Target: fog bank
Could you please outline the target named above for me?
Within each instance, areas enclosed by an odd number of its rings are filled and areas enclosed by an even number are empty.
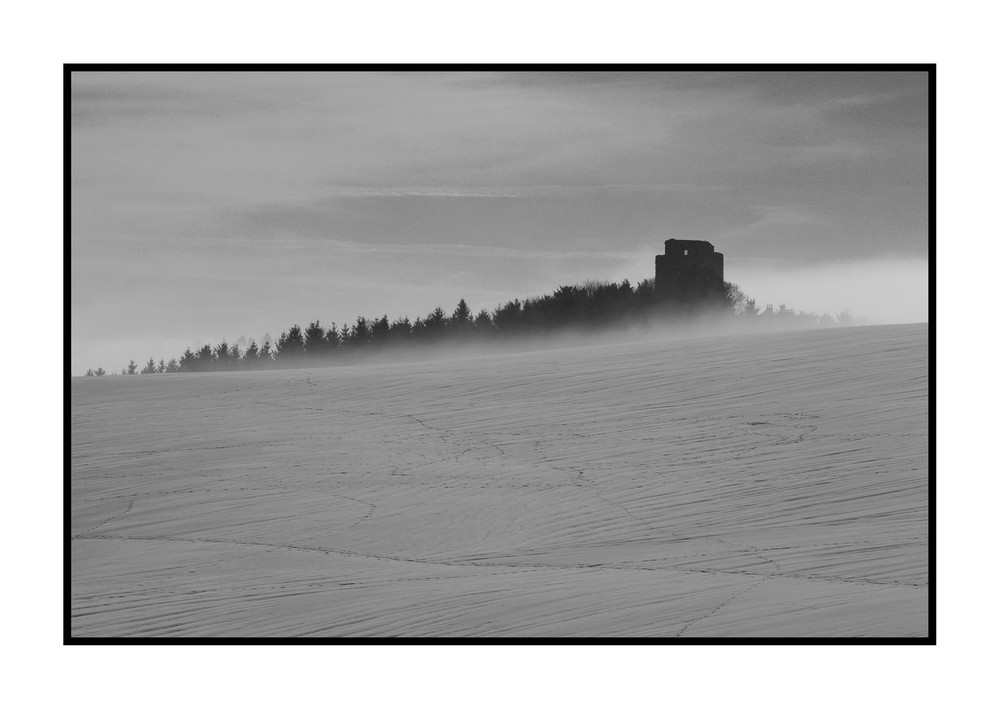
[[[178,358],[185,348],[255,338],[269,332],[274,338],[295,323],[302,325],[319,318],[326,328],[332,322],[352,324],[357,316],[422,317],[438,305],[450,313],[460,298],[465,298],[474,313],[484,308],[490,311],[508,300],[538,296],[591,279],[638,283],[653,276],[653,251],[522,251],[497,247],[451,247],[431,245],[390,248],[346,242],[327,243],[320,259],[287,247],[262,250],[249,243],[230,245],[231,268],[221,274],[187,266],[184,278],[171,276],[170,262],[180,268],[190,260],[162,252],[155,261],[160,274],[154,274],[152,265],[129,270],[129,281],[141,277],[144,284],[142,294],[126,299],[115,296],[118,288],[95,290],[82,281],[73,283],[71,374],[79,375],[96,366],[117,372],[131,360]],[[731,245],[713,242],[726,256],[726,279],[735,283],[760,306],[784,304],[791,309],[834,315],[846,310],[874,325],[928,321],[929,264],[926,257],[894,257],[807,265],[729,255]],[[118,277],[108,271],[102,283],[116,283]]]
[[[836,314],[845,310],[873,324],[888,324],[926,322],[929,316],[929,263],[926,257],[886,257],[880,259],[826,263],[815,266],[800,266],[784,267],[776,264],[745,259],[733,259],[727,266],[727,279],[737,283],[745,293],[762,306],[768,303],[811,312]]]

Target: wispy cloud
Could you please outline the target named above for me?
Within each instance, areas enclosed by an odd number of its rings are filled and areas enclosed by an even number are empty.
[[[72,81],[72,278],[74,285],[74,342],[113,311],[112,326],[136,329],[155,311],[159,322],[186,321],[207,329],[219,326],[202,307],[219,297],[213,273],[241,298],[218,303],[219,317],[240,307],[280,320],[317,296],[368,312],[358,293],[387,311],[397,310],[397,294],[421,302],[430,293],[524,294],[554,286],[558,278],[639,276],[666,237],[709,239],[731,259],[773,259],[802,266],[893,253],[915,258],[927,254],[927,85],[921,74],[848,72],[426,73],[80,73]],[[394,252],[426,275],[419,284],[387,254]],[[365,283],[396,291],[385,298]],[[113,289],[114,303],[94,295]]]
[[[733,188],[720,185],[673,183],[669,184],[600,184],[578,185],[533,185],[502,187],[470,187],[461,185],[441,186],[328,186],[327,195],[333,198],[372,197],[444,197],[463,198],[467,197],[509,199],[555,196],[584,196],[593,194],[624,193],[653,193],[711,191],[725,191]]]

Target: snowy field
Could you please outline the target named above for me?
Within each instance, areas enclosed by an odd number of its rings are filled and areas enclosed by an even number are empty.
[[[72,632],[74,636],[483,637],[927,637],[928,629],[928,327],[922,324],[610,345],[420,363],[261,372],[72,379],[71,392]]]

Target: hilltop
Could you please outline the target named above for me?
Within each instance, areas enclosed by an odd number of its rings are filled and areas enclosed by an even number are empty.
[[[425,362],[368,364],[331,368],[212,373],[188,377],[77,378],[71,381],[72,629],[77,636],[583,636],[732,637],[785,636],[926,636],[928,629],[928,325],[908,325],[802,331],[614,344]]]

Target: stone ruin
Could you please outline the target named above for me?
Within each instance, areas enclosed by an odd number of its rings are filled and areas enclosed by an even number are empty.
[[[725,296],[723,254],[716,252],[712,244],[707,241],[670,239],[665,241],[664,253],[655,257],[655,296],[658,302],[680,306],[708,305],[720,302]]]

